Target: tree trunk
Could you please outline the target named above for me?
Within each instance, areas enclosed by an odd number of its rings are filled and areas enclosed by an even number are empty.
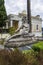
[[[30,4],[30,0],[27,0],[27,21],[29,25],[29,32],[31,32],[31,15]]]

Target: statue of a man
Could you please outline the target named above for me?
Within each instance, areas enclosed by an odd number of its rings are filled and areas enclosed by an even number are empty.
[[[22,22],[21,30],[20,30],[22,34],[26,34],[29,33],[29,25],[27,21],[27,18],[25,17],[23,17]]]
[[[19,33],[24,34],[30,33],[29,32],[29,23],[28,25],[27,19],[28,18],[24,17],[22,19],[22,25],[18,28],[16,32],[19,31]]]

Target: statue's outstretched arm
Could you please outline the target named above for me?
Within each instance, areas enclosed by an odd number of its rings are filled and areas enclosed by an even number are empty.
[[[15,33],[21,31],[19,30],[23,29],[23,25],[21,25],[15,32]]]

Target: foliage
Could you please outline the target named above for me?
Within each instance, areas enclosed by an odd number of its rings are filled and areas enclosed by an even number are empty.
[[[6,50],[0,50],[0,65],[43,65],[43,52],[42,51],[38,53],[34,52],[32,49],[31,52],[29,52],[25,54],[24,54],[20,51],[16,49],[14,51]],[[40,54],[39,55],[39,53],[40,53]]]
[[[3,46],[5,39],[2,39],[0,42],[1,46],[2,44]]]
[[[36,46],[32,46],[32,49],[35,51],[39,52],[40,50],[40,48]]]
[[[43,41],[39,41],[38,43],[33,45],[32,48],[34,51],[38,51],[43,50]]]
[[[0,50],[0,65],[28,65],[27,62],[28,64],[27,59],[27,57],[26,59],[25,54],[22,54],[22,52],[16,49],[14,51],[6,50]]]
[[[14,49],[14,51],[6,49],[2,49],[4,50],[0,50],[0,65],[43,65],[43,51],[41,49],[40,52],[36,52],[33,50],[30,51],[31,50],[27,50],[30,52],[25,53],[27,54],[21,52],[20,50],[16,49]]]
[[[0,50],[0,65],[43,65],[43,49],[40,49],[40,52],[39,50],[37,47],[38,50],[34,50],[34,49],[23,51],[23,52],[19,50],[16,48],[13,50],[14,51],[7,49]],[[40,44],[40,42],[38,43],[39,44]],[[35,45],[37,45],[36,43]],[[41,42],[41,43],[42,43],[43,42]],[[40,45],[38,45],[38,46],[39,46]]]
[[[10,27],[9,30],[9,34],[12,35],[15,33],[15,28],[14,27]]]
[[[24,52],[26,54],[26,58],[28,58],[28,64],[31,65],[43,65],[43,50],[37,51],[39,52],[32,50],[28,50]],[[27,51],[28,51],[28,52],[27,53]]]
[[[4,0],[0,0],[0,27],[6,26],[5,25],[5,21],[7,18],[7,17],[4,4]]]

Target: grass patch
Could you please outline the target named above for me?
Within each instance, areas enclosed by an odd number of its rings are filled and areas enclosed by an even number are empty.
[[[31,53],[32,50],[23,50],[25,51],[21,51],[26,54],[28,53]]]
[[[43,50],[43,41],[41,41],[37,42],[37,43],[32,45],[32,49],[30,50],[27,50],[21,51],[26,54],[28,53],[32,53],[30,52],[33,50],[40,52],[38,51]]]

